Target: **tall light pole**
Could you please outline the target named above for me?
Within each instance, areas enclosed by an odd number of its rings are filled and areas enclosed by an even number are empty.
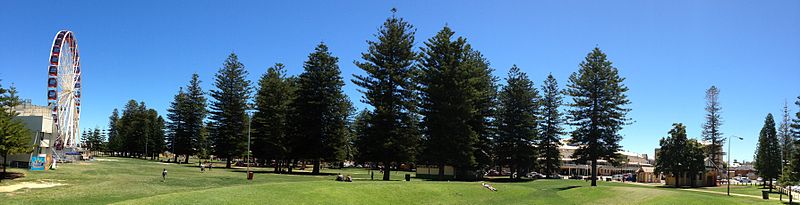
[[[247,150],[247,178],[248,180],[252,180],[251,174],[250,171],[250,159],[251,151],[250,147],[251,143],[251,126],[253,119],[252,120],[253,117],[251,113],[255,110],[245,110],[246,113],[248,117],[248,123]]]
[[[731,137],[735,137],[739,139],[739,140],[743,140],[743,138],[742,137],[738,137],[732,135],[728,137],[730,138],[729,139],[728,154],[727,152],[728,158],[728,163],[726,175],[727,179],[727,195],[730,196],[730,182],[731,184],[730,175],[730,171],[731,163],[730,159],[731,153],[731,147],[732,141]]]

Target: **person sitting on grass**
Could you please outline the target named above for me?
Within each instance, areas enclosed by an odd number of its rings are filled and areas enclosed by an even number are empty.
[[[482,186],[492,191],[497,191],[497,189],[492,186],[492,185],[484,183],[482,183]]]
[[[351,176],[349,175],[347,175],[344,180],[346,182],[353,182],[353,180]]]
[[[336,181],[344,181],[344,176],[342,174],[338,174],[336,178]]]

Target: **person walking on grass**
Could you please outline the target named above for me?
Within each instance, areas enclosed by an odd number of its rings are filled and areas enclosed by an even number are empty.
[[[162,182],[165,182],[166,180],[167,173],[167,169],[165,167],[162,172]]]

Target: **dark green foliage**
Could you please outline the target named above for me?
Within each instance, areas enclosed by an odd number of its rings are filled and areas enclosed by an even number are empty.
[[[264,160],[284,160],[289,152],[288,139],[289,134],[288,117],[290,113],[290,104],[294,98],[295,87],[293,79],[285,76],[286,71],[283,64],[278,63],[273,66],[268,68],[267,73],[264,74],[259,81],[259,88],[255,97],[256,112],[254,114],[252,125],[252,146],[253,154],[258,158]],[[277,172],[279,167],[275,166]]]
[[[208,112],[206,108],[207,106],[207,100],[204,92],[200,86],[201,81],[199,79],[199,75],[194,73],[186,90],[186,99],[184,107],[185,111],[185,129],[189,144],[189,148],[185,159],[185,163],[188,163],[188,155],[195,154],[201,149],[202,131],[203,127],[205,126],[204,121],[206,119]]]
[[[792,124],[790,125],[792,134],[794,139],[796,140],[800,139],[800,96],[798,96],[796,102],[794,103],[798,106],[798,110],[795,115],[794,119],[792,119]],[[799,152],[800,152],[800,149],[794,149]],[[795,158],[793,159],[800,160],[800,158]],[[800,169],[800,167],[797,168]]]
[[[0,180],[5,179],[8,156],[11,154],[32,152],[32,146],[30,146],[30,140],[32,134],[30,130],[26,128],[22,121],[13,118],[18,114],[13,110],[15,106],[19,105],[21,102],[16,94],[16,90],[13,86],[8,89],[4,89],[0,84],[0,156],[4,159],[2,163],[3,171]]]
[[[556,79],[550,74],[544,82],[542,89],[543,96],[541,100],[541,118],[539,122],[540,136],[538,143],[538,151],[540,160],[539,164],[543,174],[550,174],[559,173],[561,162],[561,158],[559,150],[561,135],[564,134],[562,126],[564,124],[564,120],[559,108],[562,104],[562,97]]]
[[[434,164],[439,165],[439,176],[443,177],[444,165],[451,165],[460,170],[470,170],[477,166],[476,153],[480,154],[484,158],[488,157],[483,151],[489,148],[477,146],[481,139],[487,140],[491,134],[488,116],[492,115],[493,111],[490,104],[494,98],[493,88],[494,84],[493,79],[487,72],[492,72],[485,60],[480,54],[473,50],[463,37],[453,39],[454,33],[449,27],[444,27],[437,35],[428,40],[422,50],[422,57],[420,61],[420,73],[418,80],[421,95],[420,112],[423,116],[422,123],[425,135],[424,144],[423,160]]]
[[[211,134],[211,140],[214,148],[213,153],[218,157],[226,159],[226,167],[230,168],[233,157],[239,156],[246,152],[247,134],[247,117],[245,112],[248,107],[247,103],[251,93],[250,81],[246,79],[247,72],[235,53],[231,53],[215,75],[215,80],[214,85],[217,90],[211,90],[210,94],[213,99],[210,106]]]
[[[116,155],[124,151],[124,144],[125,140],[119,133],[119,122],[120,118],[118,109],[115,108],[112,112],[112,114],[109,118],[108,133],[108,142],[107,151],[111,152],[112,155]]]
[[[703,175],[705,171],[705,152],[704,148],[705,146],[695,139],[690,139],[687,144],[687,147],[685,155],[686,166],[688,167],[688,174],[689,178],[695,178],[699,175]],[[693,181],[691,186],[697,186]]]
[[[778,178],[781,170],[781,154],[779,140],[777,136],[776,127],[772,114],[771,113],[767,115],[764,124],[759,135],[759,142],[756,150],[755,163],[755,167],[761,177],[765,179],[774,179]],[[770,180],[770,189],[772,189],[772,180]]]
[[[669,136],[660,140],[660,149],[655,162],[655,173],[666,173],[676,177],[676,187],[681,187],[680,177],[685,175],[689,178],[694,178],[697,174],[701,174],[704,170],[704,154],[703,147],[700,143],[693,139],[689,140],[686,133],[686,127],[681,123],[674,123],[672,129],[668,132]],[[693,186],[696,184],[689,184]]]
[[[565,92],[572,97],[571,109],[568,111],[570,123],[576,129],[571,133],[573,142],[580,146],[572,156],[580,162],[590,161],[592,168],[592,186],[596,186],[597,172],[597,160],[608,160],[613,164],[619,163],[620,155],[615,153],[621,149],[619,143],[623,137],[618,133],[627,122],[626,114],[631,110],[624,107],[630,103],[625,93],[629,90],[622,82],[626,79],[619,76],[617,68],[613,67],[611,62],[607,60],[606,55],[598,48],[594,48],[580,64],[580,70],[569,77],[569,83]]]
[[[721,114],[720,116],[721,108],[719,102],[719,89],[712,85],[706,92],[706,98],[707,102],[705,110],[708,112],[705,117],[706,121],[703,125],[703,131],[702,133],[703,139],[711,143],[706,149],[707,156],[715,165],[716,169],[720,169],[722,166],[722,159],[719,159],[722,146],[725,142],[725,138],[722,136],[723,134],[720,130],[720,126],[722,125]]]
[[[338,58],[331,55],[326,44],[320,43],[304,64],[304,71],[299,77],[297,85],[297,98],[291,105],[295,115],[291,117],[294,137],[292,151],[296,158],[313,160],[314,166],[312,173],[319,173],[320,160],[338,161],[344,158],[344,149],[346,141],[348,118],[352,110],[352,106],[349,100],[342,90],[344,84],[338,64]]]
[[[781,152],[781,165],[782,170],[786,170],[783,168],[787,167],[792,158],[792,154],[794,151],[794,140],[791,134],[791,116],[789,112],[788,103],[785,103],[783,109],[782,118],[779,126],[777,135],[779,140]]]
[[[188,134],[188,125],[187,120],[188,116],[188,97],[181,87],[178,94],[175,95],[168,110],[167,119],[169,119],[169,125],[168,123],[169,133],[167,140],[169,143],[170,152],[174,153],[175,161],[177,161],[178,155],[184,155],[188,157],[191,153],[191,138]]]
[[[369,47],[367,52],[362,54],[362,62],[355,61],[356,65],[368,74],[364,76],[354,75],[353,83],[360,87],[359,91],[365,95],[362,101],[372,106],[373,112],[361,112],[372,116],[360,116],[362,121],[357,123],[372,125],[360,127],[363,131],[358,142],[367,144],[359,144],[360,160],[384,163],[384,166],[389,166],[393,163],[401,163],[413,161],[417,150],[419,135],[414,103],[416,98],[413,79],[415,69],[414,65],[418,57],[417,53],[413,51],[415,30],[412,25],[402,19],[392,16],[386,20],[376,35],[377,41],[367,41]],[[389,180],[389,170],[385,170],[383,180]]]
[[[786,185],[798,185],[798,182],[800,182],[800,141],[797,140],[800,139],[800,109],[798,111],[795,116],[790,125],[790,131],[792,135],[793,143],[793,151],[790,158],[788,165],[784,167],[782,177],[781,175],[780,183]],[[800,108],[800,95],[798,99],[795,103]]]
[[[106,139],[106,134],[102,132],[100,128],[98,127],[97,127],[92,130],[86,131],[83,132],[84,139],[82,140],[84,144],[83,146],[91,152],[94,152],[99,151],[104,149],[103,146]]]
[[[122,115],[114,124],[114,137],[111,145],[118,146],[119,151],[123,156],[142,157],[149,157],[154,158],[163,151],[165,144],[165,122],[154,109],[148,109],[144,102],[138,102],[134,100],[130,100],[125,106],[123,110]],[[114,112],[111,117],[114,118]]]
[[[369,160],[372,156],[367,155],[364,150],[373,150],[372,146],[376,144],[373,140],[377,140],[377,138],[372,138],[368,136],[368,131],[370,126],[369,122],[372,115],[369,110],[363,109],[355,115],[354,119],[350,126],[355,147],[354,149],[356,154],[354,157],[356,161],[364,162]]]
[[[159,154],[165,151],[166,146],[165,139],[165,121],[162,117],[158,115],[157,111],[153,109],[147,109],[145,120],[146,120],[146,126],[142,128],[145,129],[146,135],[145,156],[149,156],[153,159],[157,158]]]
[[[517,177],[522,176],[534,167],[537,154],[534,145],[538,138],[537,126],[540,97],[532,82],[524,72],[523,73],[515,64],[510,70],[507,79],[507,85],[500,90],[499,97],[500,105],[498,119],[498,127],[499,133],[496,140],[496,144],[497,156],[501,164],[508,165],[512,172],[518,173]]]
[[[492,165],[495,157],[493,153],[494,147],[493,140],[497,133],[497,128],[494,120],[497,114],[497,78],[492,75],[493,70],[487,59],[479,52],[474,50],[470,50],[465,59],[466,64],[463,68],[468,70],[469,74],[468,83],[472,93],[470,101],[473,108],[473,116],[467,122],[471,129],[477,134],[478,140],[474,146],[474,156],[476,163],[476,169],[481,170],[485,169]]]
[[[168,110],[168,114],[170,133],[169,135],[170,151],[174,152],[176,161],[178,155],[185,155],[184,163],[188,163],[189,156],[195,154],[200,148],[201,129],[203,129],[204,124],[203,120],[205,119],[207,114],[206,105],[206,99],[202,90],[198,74],[193,74],[185,93],[182,88],[175,97]]]

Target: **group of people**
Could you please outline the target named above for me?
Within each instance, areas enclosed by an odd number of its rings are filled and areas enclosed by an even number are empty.
[[[337,181],[352,182],[353,180],[351,176],[349,175],[346,176],[346,177],[341,174],[338,174],[336,180]]]

